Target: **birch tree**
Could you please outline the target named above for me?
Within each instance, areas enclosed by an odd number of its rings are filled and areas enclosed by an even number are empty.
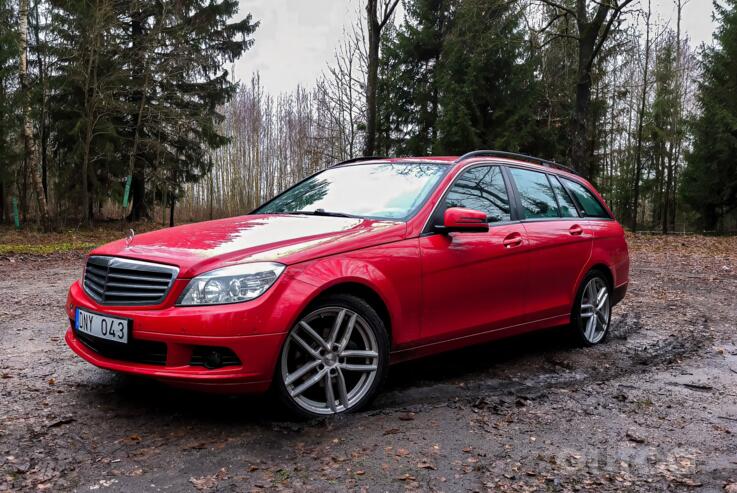
[[[22,134],[26,160],[29,168],[33,186],[37,200],[42,227],[46,230],[51,230],[51,219],[38,168],[38,150],[34,132],[31,103],[31,84],[28,72],[28,30],[29,0],[20,0],[18,13],[19,19],[18,37],[19,59],[19,77],[22,100],[23,121]]]

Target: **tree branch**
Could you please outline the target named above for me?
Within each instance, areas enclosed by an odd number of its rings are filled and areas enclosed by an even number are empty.
[[[399,0],[393,0],[393,4],[388,0],[384,4],[384,10],[382,19],[379,25],[379,30],[383,30],[383,29],[389,20],[392,16],[397,6],[398,6]]]
[[[570,8],[560,4],[552,0],[537,0],[549,6],[565,12],[572,16],[577,18],[578,16],[576,12],[572,9]]]
[[[608,20],[602,35],[595,47],[593,53],[592,59],[596,59],[604,44],[608,37],[612,27],[613,23],[619,18],[622,11],[627,5],[631,4],[635,0],[624,0],[622,4],[616,6]]]

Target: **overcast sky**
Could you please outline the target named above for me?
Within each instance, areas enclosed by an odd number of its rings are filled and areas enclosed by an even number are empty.
[[[251,13],[261,24],[255,34],[255,44],[235,65],[236,78],[247,80],[256,72],[260,73],[263,85],[268,92],[275,93],[290,91],[298,85],[310,86],[332,58],[335,47],[341,39],[344,27],[349,27],[358,14],[360,0],[240,0],[241,13]],[[684,10],[683,27],[695,45],[705,42],[710,42],[713,29],[711,0],[691,0]],[[675,22],[675,11],[672,0],[653,0],[653,12],[664,23],[671,19]]]

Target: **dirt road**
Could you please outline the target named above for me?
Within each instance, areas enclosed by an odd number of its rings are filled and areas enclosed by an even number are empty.
[[[393,367],[386,388],[368,411],[342,418],[303,423],[290,422],[267,399],[214,397],[188,393],[94,368],[73,355],[64,345],[65,316],[62,308],[67,287],[81,272],[81,258],[0,258],[0,491],[248,491],[252,490],[337,491],[347,490],[390,491],[413,489],[428,491],[722,491],[737,479],[737,239],[636,237],[632,239],[632,282],[627,299],[615,309],[612,334],[605,345],[586,349],[572,348],[560,331],[554,330]]]

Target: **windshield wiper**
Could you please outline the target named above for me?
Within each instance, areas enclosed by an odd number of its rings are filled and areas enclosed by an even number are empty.
[[[283,214],[304,215],[322,216],[331,217],[338,217],[355,218],[360,216],[357,216],[345,213],[330,211],[320,208],[313,211],[297,211],[283,212]]]

